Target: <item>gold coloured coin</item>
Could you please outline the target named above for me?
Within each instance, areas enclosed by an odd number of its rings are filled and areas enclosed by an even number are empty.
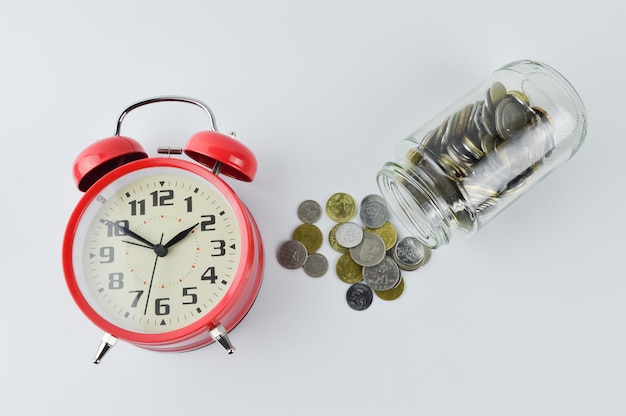
[[[348,248],[342,247],[337,241],[336,236],[336,232],[337,228],[342,224],[338,223],[333,226],[329,232],[328,236],[328,240],[331,247],[336,251],[342,253],[346,253],[348,252]]]
[[[404,290],[404,280],[401,276],[399,283],[393,288],[388,290],[382,291],[374,291],[375,294],[380,298],[384,300],[390,301],[399,298],[402,294]]]
[[[323,235],[320,229],[316,226],[312,224],[306,223],[300,225],[294,230],[292,235],[292,239],[302,242],[305,246],[307,250],[308,254],[314,253],[321,247],[323,240]]]
[[[385,250],[390,250],[396,243],[398,235],[396,229],[393,224],[388,221],[379,228],[365,228],[365,231],[373,232],[382,238],[385,244]]]
[[[358,265],[351,257],[349,253],[345,253],[338,260],[336,266],[336,272],[339,279],[346,283],[351,284],[358,283],[363,279],[362,270],[362,266]]]
[[[341,192],[339,192],[334,194],[327,200],[326,209],[327,214],[331,220],[339,223],[348,221],[356,215],[357,209],[356,203],[353,197],[348,194]]]

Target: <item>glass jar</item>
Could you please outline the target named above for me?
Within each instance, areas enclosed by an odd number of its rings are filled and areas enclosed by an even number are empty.
[[[553,68],[541,63],[524,60],[511,63],[499,69],[488,79],[398,144],[395,161],[386,163],[377,176],[378,185],[390,208],[407,229],[431,249],[448,243],[457,230],[470,236],[491,220],[548,174],[575,154],[583,142],[587,127],[586,111],[579,95],[567,80]]]

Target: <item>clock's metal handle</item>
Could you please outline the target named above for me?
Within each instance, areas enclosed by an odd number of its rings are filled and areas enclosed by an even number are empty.
[[[235,348],[232,343],[231,343],[226,330],[222,324],[219,324],[213,328],[209,332],[210,336],[217,342],[218,342],[227,350],[228,354],[232,354],[235,350]]]
[[[208,117],[211,125],[211,129],[216,132],[218,131],[215,120],[215,117],[211,109],[206,104],[199,100],[192,98],[181,96],[158,96],[141,101],[131,105],[124,110],[120,115],[118,119],[115,132],[115,136],[119,136],[121,131],[121,126],[124,119],[131,111],[139,107],[150,104],[161,102],[179,102],[191,104],[199,107],[204,110]]]

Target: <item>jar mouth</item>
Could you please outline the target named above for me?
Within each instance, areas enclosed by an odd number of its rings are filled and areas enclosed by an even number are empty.
[[[377,182],[382,195],[386,200],[391,211],[404,227],[426,246],[433,249],[448,243],[452,231],[450,222],[446,221],[433,196],[429,196],[429,190],[417,181],[414,176],[409,176],[403,167],[390,161],[377,173]]]

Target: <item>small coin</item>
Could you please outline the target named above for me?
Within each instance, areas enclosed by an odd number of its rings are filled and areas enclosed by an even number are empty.
[[[532,110],[526,103],[514,96],[509,96],[500,102],[496,108],[495,119],[497,133],[504,139],[509,138],[516,132],[531,122]]]
[[[362,201],[359,215],[364,226],[372,228],[376,228],[380,227],[388,221],[389,215],[385,200],[379,195],[372,194],[365,197]]]
[[[371,304],[373,300],[373,293],[371,288],[366,285],[362,283],[356,283],[348,288],[346,295],[346,300],[350,308],[359,311],[367,309]]]
[[[410,236],[402,239],[396,244],[393,252],[393,256],[399,267],[406,271],[415,270],[421,266],[425,259],[427,248],[415,237]],[[429,253],[430,249],[428,249]]]
[[[295,229],[292,235],[292,239],[302,242],[305,246],[309,254],[316,252],[321,246],[323,241],[323,235],[320,229],[316,225],[306,223],[302,224]]]
[[[302,242],[294,240],[290,240],[283,243],[280,248],[278,254],[278,260],[280,265],[288,269],[296,269],[303,266],[307,258],[307,250],[305,246]]]
[[[349,251],[352,258],[356,263],[362,266],[373,266],[383,261],[386,253],[385,244],[381,237],[371,232],[365,231],[363,234],[363,239],[359,245],[350,249]]]
[[[332,195],[328,200],[326,204],[326,212],[330,219],[339,223],[348,221],[356,215],[357,209],[356,203],[352,196],[346,193],[339,192]]]
[[[389,301],[394,300],[400,297],[404,290],[404,279],[400,277],[399,283],[393,288],[388,290],[382,291],[373,291],[381,299]]]
[[[318,221],[321,217],[322,211],[321,207],[319,203],[313,200],[304,200],[299,206],[297,212],[298,218],[304,223],[314,223]]]
[[[396,244],[398,235],[395,226],[387,220],[381,227],[375,228],[365,228],[364,232],[365,231],[373,232],[381,237],[385,243],[385,247],[386,251],[391,249]]]
[[[346,248],[351,248],[357,246],[362,241],[363,237],[363,229],[358,225],[354,223],[350,222],[345,222],[338,225],[336,232],[336,237],[337,243]]]
[[[385,256],[382,262],[376,265],[363,268],[363,277],[366,284],[374,290],[383,291],[389,290],[393,288],[398,284],[400,277],[400,271],[398,266],[394,260],[389,256]]]
[[[336,272],[339,279],[346,283],[351,284],[357,283],[363,280],[362,270],[362,266],[361,266],[354,262],[349,253],[346,253],[339,258],[336,265]]]
[[[313,277],[319,277],[324,276],[328,269],[328,260],[323,254],[319,253],[311,253],[307,258],[303,266],[304,271],[308,276]]]
[[[336,232],[338,228],[342,223],[338,223],[333,226],[329,232],[328,237],[328,239],[329,243],[334,250],[341,253],[347,253],[348,249],[342,246],[337,242],[336,233]]]

